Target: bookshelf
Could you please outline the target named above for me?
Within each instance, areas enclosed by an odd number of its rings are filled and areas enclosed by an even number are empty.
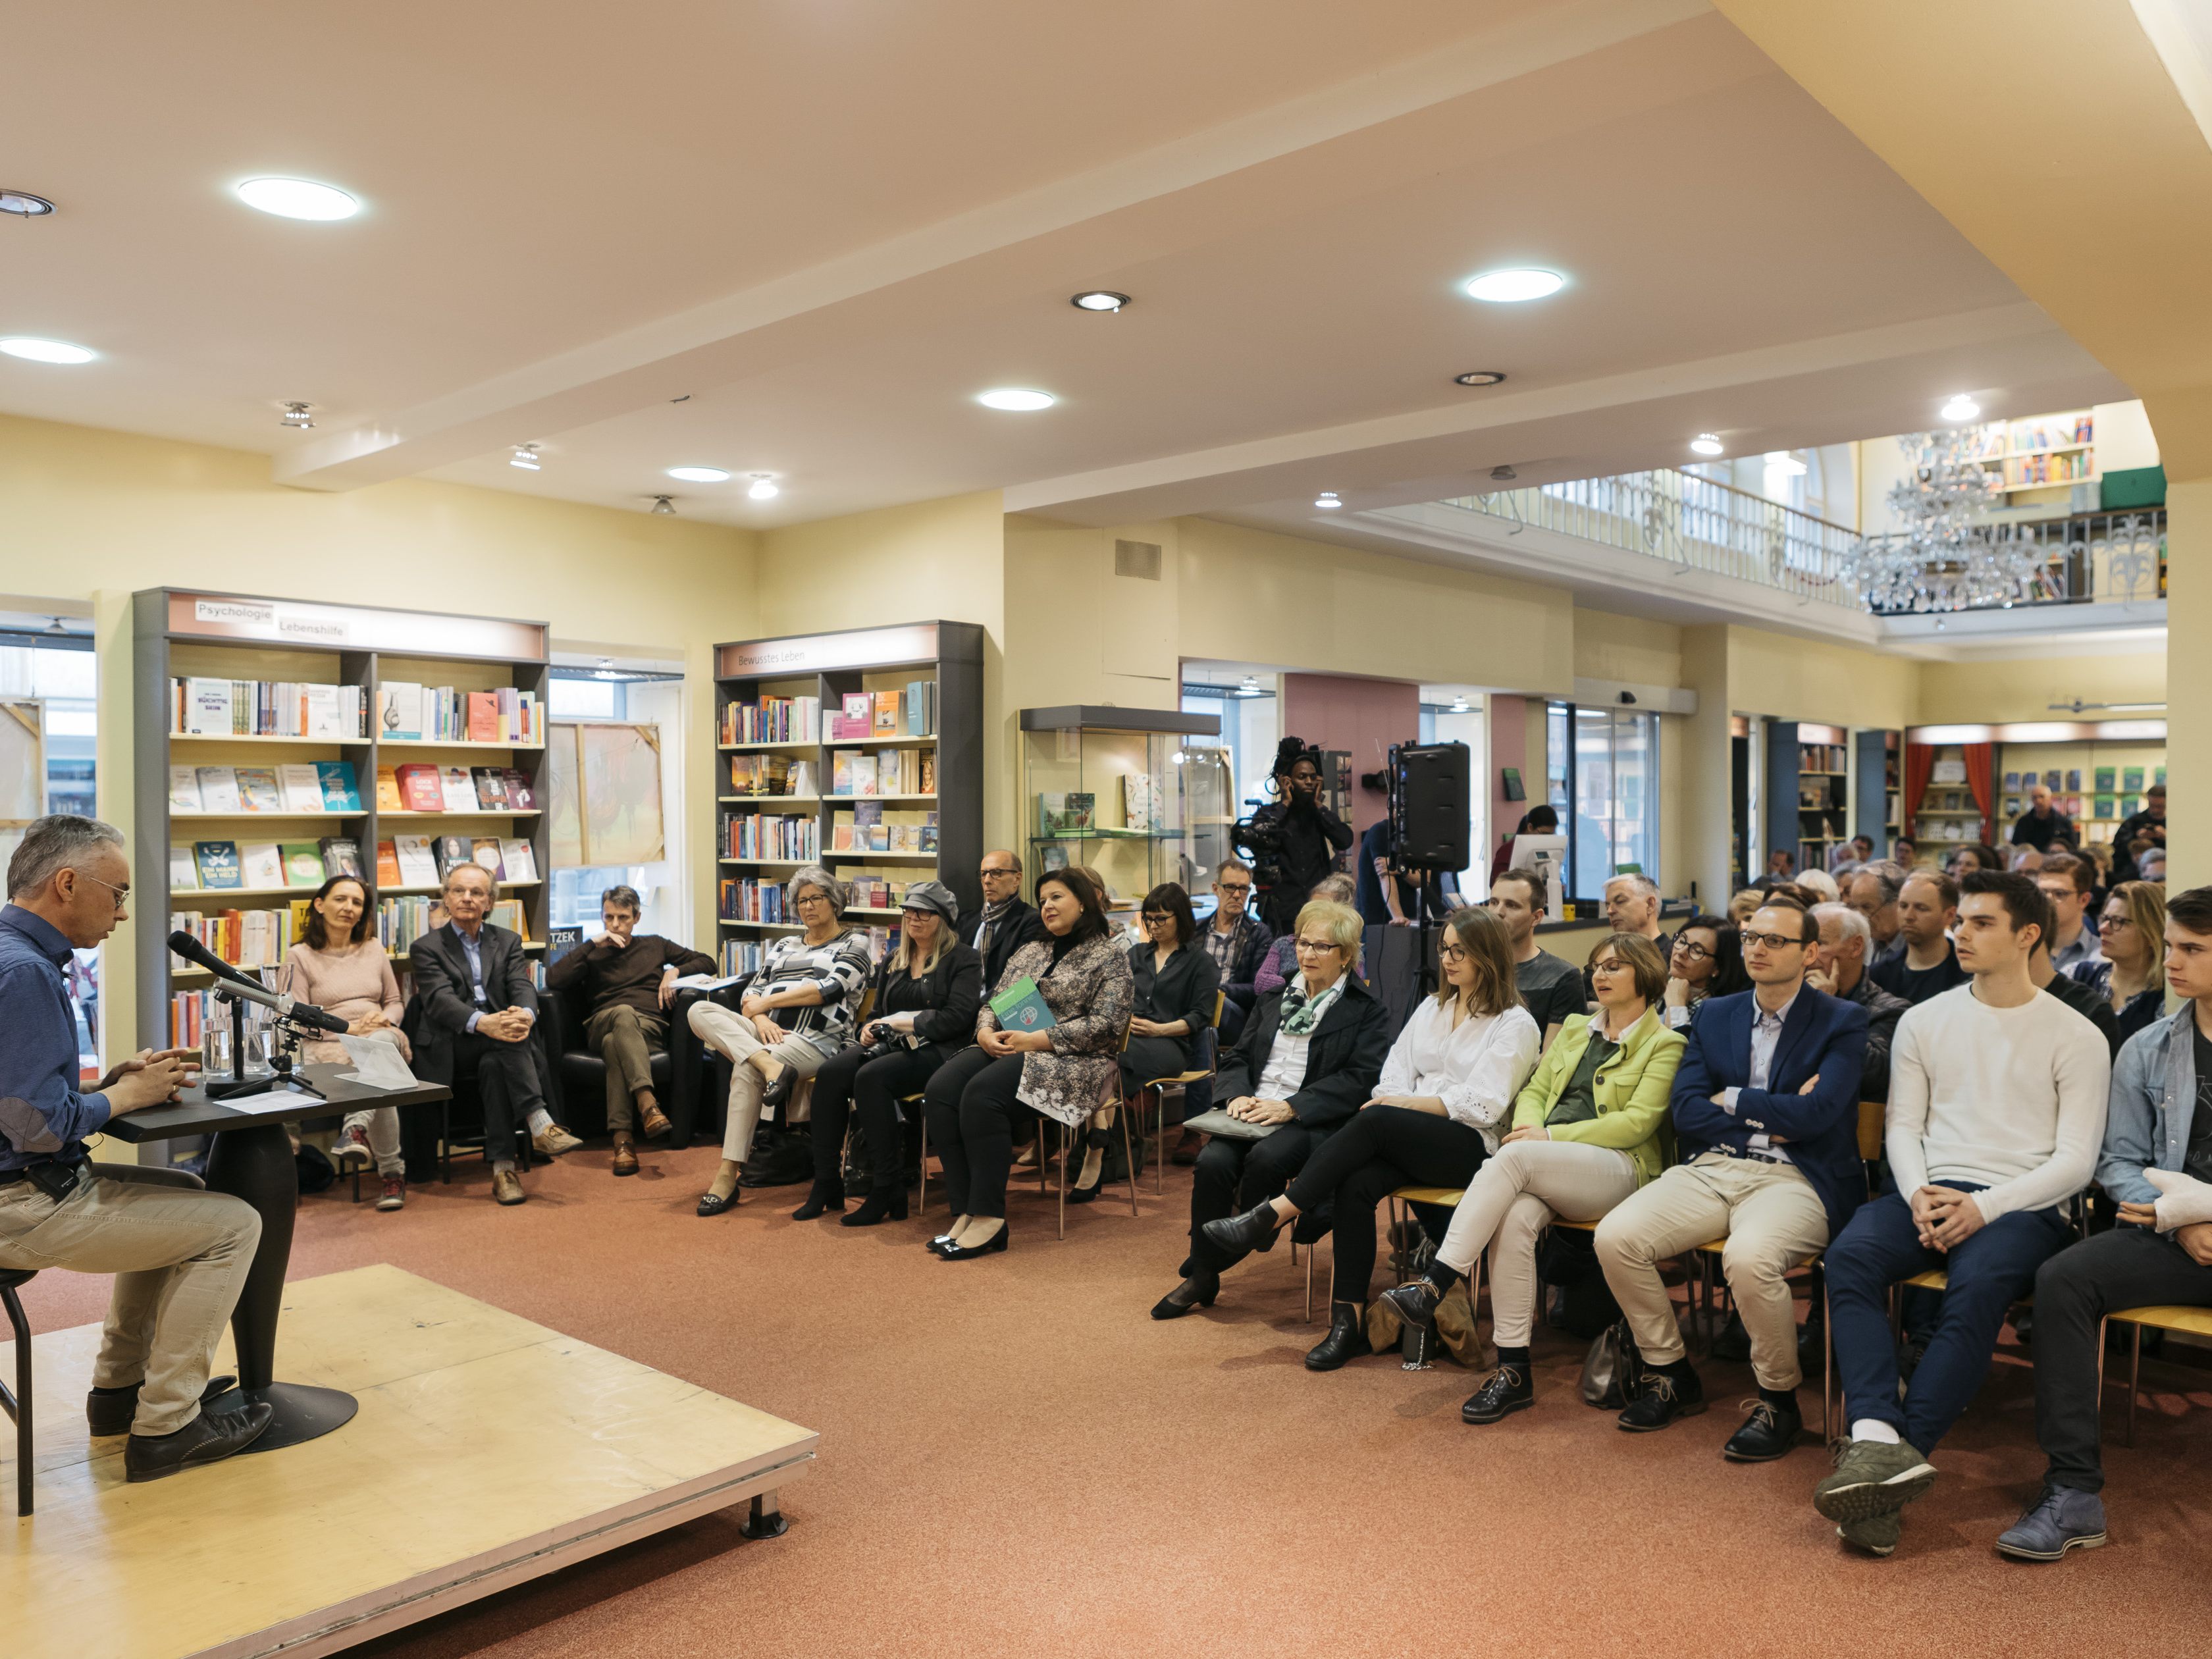
[[[2093,483],[2101,479],[2095,447],[2094,410],[2083,410],[1992,424],[1984,427],[1978,458],[1984,468],[1996,470],[1999,493],[2010,497],[2029,490],[2069,489],[2076,484]]]
[[[1798,869],[1826,868],[1831,848],[1850,838],[1846,823],[1850,777],[1850,750],[1841,729],[1800,722],[1797,726]]]
[[[2083,842],[2112,842],[2120,822],[2142,810],[2149,786],[2166,781],[2166,750],[2163,739],[2082,741],[2006,742],[1999,755],[2001,831],[2008,837],[2012,823],[2031,805],[2030,792],[2039,781],[2052,790],[2055,808],[2072,819]]]
[[[324,879],[295,880],[287,848],[322,855],[324,838],[352,841],[371,896],[413,908],[439,890],[435,878],[379,881],[377,843],[405,835],[526,842],[532,876],[500,883],[501,898],[519,903],[522,931],[535,952],[545,939],[550,842],[543,808],[449,804],[439,810],[399,811],[378,805],[378,769],[416,763],[518,774],[529,790],[540,793],[549,671],[547,630],[543,623],[162,588],[133,595],[135,866],[140,890],[167,890],[162,938],[184,919],[238,913],[237,931],[253,945],[243,965],[275,967],[292,939],[292,913]],[[175,681],[192,679],[336,689],[337,722],[313,718],[331,692],[298,693],[313,724],[284,732],[179,731]],[[470,693],[488,694],[519,713],[525,696],[534,701],[536,741],[471,739],[453,731],[420,738],[385,735],[381,693],[410,685],[453,690],[465,712]],[[149,942],[138,951],[139,1042],[161,1048],[173,1041],[178,995],[207,989],[211,977]],[[213,769],[218,791],[223,771],[267,769],[279,780],[276,801],[252,811],[246,790],[211,808],[172,810],[172,768]],[[240,850],[240,886],[186,885],[171,855],[181,847],[199,882],[195,848],[204,842]],[[355,798],[326,793],[324,811],[307,810],[304,767],[349,768]],[[275,843],[286,879],[280,884],[246,878],[246,848]],[[407,953],[390,953],[404,976]]]
[[[717,646],[715,709],[717,957],[725,973],[747,970],[763,941],[798,927],[781,915],[781,884],[803,864],[819,863],[856,888],[846,917],[869,927],[879,957],[898,918],[897,899],[909,882],[933,878],[952,890],[964,911],[981,902],[976,874],[982,848],[982,627],[937,620],[843,632],[734,642]],[[848,699],[868,700],[870,726],[866,733],[836,729]],[[881,828],[883,847],[855,845]]]

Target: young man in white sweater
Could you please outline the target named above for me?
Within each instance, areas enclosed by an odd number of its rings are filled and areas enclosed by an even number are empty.
[[[1830,1318],[1851,1435],[1832,1474],[1818,1485],[1814,1502],[1847,1541],[1880,1555],[1891,1553],[1899,1537],[1899,1511],[1932,1486],[1936,1472],[1926,1459],[1978,1391],[2009,1306],[2030,1292],[2041,1264],[2071,1240],[2064,1204],[2089,1182],[2103,1135],[2112,1064],[2104,1039],[2087,1020],[2060,1018],[2030,978],[2030,957],[2052,925],[2050,902],[2027,874],[1979,871],[1961,883],[1957,953],[1972,981],[1917,1006],[1899,1020],[1893,1048],[1885,1146],[1894,1189],[1862,1206],[1826,1253]],[[1902,1400],[1886,1304],[1891,1285],[1939,1267],[1948,1275],[1939,1324]]]

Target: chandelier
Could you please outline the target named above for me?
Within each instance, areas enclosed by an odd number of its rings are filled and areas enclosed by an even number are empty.
[[[1988,524],[1983,515],[2000,495],[1996,476],[1981,464],[1986,430],[1977,427],[1903,435],[1896,441],[1911,465],[1905,477],[1887,492],[1890,507],[1905,528],[1858,539],[1844,559],[1844,574],[1872,612],[1932,613],[1993,605],[2006,607],[2033,597],[2045,554],[2033,538]]]

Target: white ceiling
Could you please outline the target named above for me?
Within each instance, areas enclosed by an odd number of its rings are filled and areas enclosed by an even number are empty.
[[[1994,416],[2128,395],[1935,213],[1700,0],[1407,0],[1356,10],[1323,0],[1128,0],[1114,9],[825,0],[652,0],[618,9],[551,0],[531,8],[146,6],[87,0],[11,21],[12,82],[0,115],[6,185],[54,198],[52,220],[0,226],[0,332],[58,335],[104,354],[74,370],[0,359],[0,410],[268,451],[286,482],[334,489],[416,473],[559,498],[637,507],[665,490],[687,516],[762,526],[982,488],[1006,488],[1010,507],[1091,524],[1196,511],[1305,526],[1318,488],[1370,507],[1456,492],[1502,461],[1531,482],[1680,460],[1691,433],[1717,429],[1741,451],[1910,430],[1950,391],[1975,390]],[[368,210],[337,225],[266,219],[226,193],[258,172],[315,176],[356,191]],[[1483,307],[1455,290],[1469,273],[1508,263],[1543,263],[1571,276],[1563,294],[1525,307]],[[983,410],[972,393],[1006,384],[1046,387],[1063,401],[1039,416]],[[1066,298],[1093,286],[1136,296],[1122,316],[1079,313]],[[741,476],[725,486],[673,483],[667,465],[716,465]],[[317,404],[316,432],[280,431],[276,410],[291,398]],[[1507,370],[1505,387],[1464,392],[1449,376],[1473,367]],[[743,473],[777,473],[779,500],[748,502]],[[535,476],[504,464],[521,441],[544,447]]]

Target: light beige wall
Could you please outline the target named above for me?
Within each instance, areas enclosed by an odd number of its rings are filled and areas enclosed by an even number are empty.
[[[1850,726],[1900,727],[1911,722],[1916,708],[1917,662],[1841,644],[1773,634],[1732,625],[1729,629],[1729,696],[1733,712]]]
[[[2050,706],[2063,702],[2160,702],[2167,698],[2167,657],[2154,646],[2125,654],[2011,659],[1965,662],[1926,662],[1920,664],[1917,723],[2047,721],[2077,718]],[[2176,615],[2171,621],[2174,637],[2187,637]]]
[[[1683,629],[1674,624],[1577,607],[1573,615],[1574,673],[1583,678],[1674,687],[1681,684]]]

